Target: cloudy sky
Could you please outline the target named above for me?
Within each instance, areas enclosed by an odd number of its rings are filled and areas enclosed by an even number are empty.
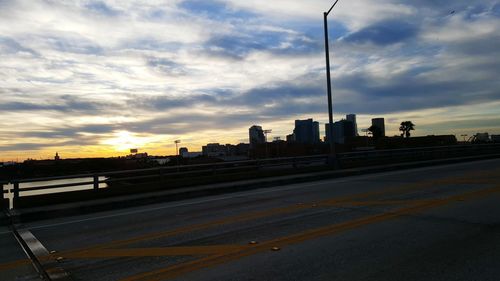
[[[174,140],[178,139],[191,150],[197,150],[207,142],[235,143],[247,141],[249,127],[255,123],[274,131],[270,137],[284,136],[292,131],[294,119],[314,118],[323,123],[327,120],[322,13],[334,2],[329,0],[157,0],[113,1],[0,0],[0,160],[53,157],[57,150],[63,157],[125,155],[133,146],[153,154],[174,154]],[[385,117],[389,135],[396,134],[400,121],[411,120],[417,125],[416,135],[439,134],[472,134],[478,132],[500,133],[500,1],[430,0],[409,1],[385,0],[341,0],[329,18],[335,120],[348,113],[358,113],[358,128],[368,128],[371,117]]]

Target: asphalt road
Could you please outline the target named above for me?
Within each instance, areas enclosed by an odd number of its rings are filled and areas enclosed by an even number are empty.
[[[4,226],[0,226],[0,280],[5,281],[40,281],[39,275],[34,268],[19,245],[15,237],[8,228]]]
[[[36,222],[25,225],[49,251],[56,251],[50,258],[62,257],[58,264],[70,274],[73,280],[99,281],[104,280],[136,281],[169,280],[447,280],[500,280],[500,160],[483,161],[376,174],[269,188],[168,203],[75,217]]]

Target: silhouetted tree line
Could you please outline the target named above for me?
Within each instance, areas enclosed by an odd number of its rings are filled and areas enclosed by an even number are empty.
[[[60,176],[85,173],[91,173],[122,170],[148,168],[156,166],[158,165],[153,162],[137,160],[131,160],[123,158],[84,158],[80,159],[64,159],[56,161],[52,160],[28,160],[17,165],[4,167],[0,168],[0,180],[9,180],[17,178],[28,178],[43,177]]]

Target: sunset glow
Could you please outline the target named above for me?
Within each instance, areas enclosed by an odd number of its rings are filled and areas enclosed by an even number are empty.
[[[175,154],[174,140],[180,139],[182,145],[195,152],[208,142],[233,143],[248,142],[248,128],[255,124],[273,130],[272,137],[284,137],[292,131],[295,119],[313,118],[319,121],[322,136],[327,115],[322,11],[332,3],[326,0],[296,1],[231,0],[211,1],[185,0],[151,1],[20,1],[0,1],[0,161],[51,158],[58,152],[64,157],[124,156],[131,148],[157,155]],[[398,134],[398,123],[411,119],[416,125],[415,135],[443,134],[472,135],[479,132],[500,133],[500,48],[500,4],[495,0],[467,1],[449,1],[439,6],[430,1],[360,0],[340,2],[330,19],[330,33],[334,114],[336,121],[349,112],[357,114],[359,128],[368,128],[373,117],[385,117],[388,136]]]

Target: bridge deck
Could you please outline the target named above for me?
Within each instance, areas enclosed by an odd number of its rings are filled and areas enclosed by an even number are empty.
[[[96,214],[34,222],[25,226],[49,250],[58,251],[48,258],[62,257],[58,263],[76,280],[279,280],[497,280],[500,273],[500,159],[448,165],[284,186],[127,209]]]

